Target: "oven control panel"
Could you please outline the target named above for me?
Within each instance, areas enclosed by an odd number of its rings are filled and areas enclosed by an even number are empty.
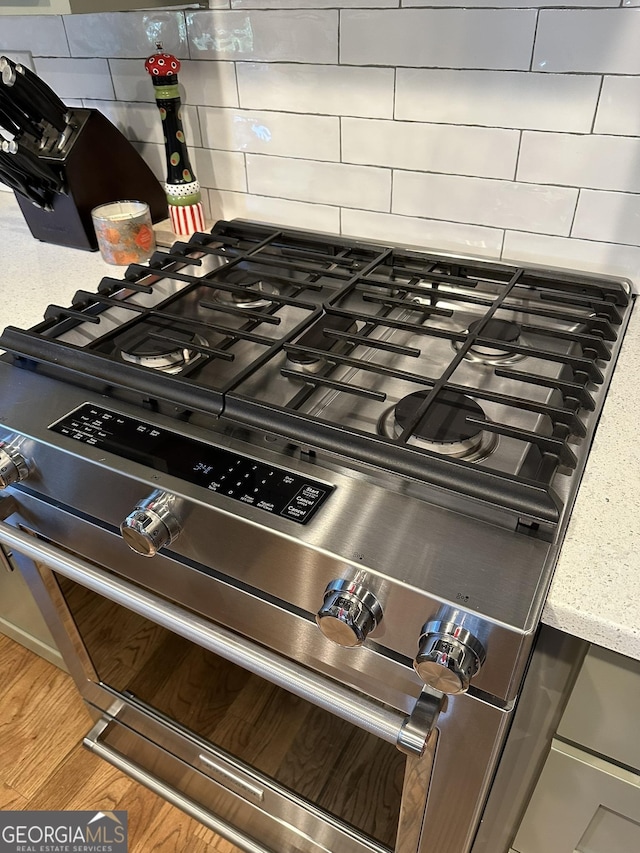
[[[300,524],[306,524],[334,490],[332,486],[240,454],[180,435],[172,431],[90,404],[85,404],[51,425],[52,431],[179,478],[267,512],[281,516]]]

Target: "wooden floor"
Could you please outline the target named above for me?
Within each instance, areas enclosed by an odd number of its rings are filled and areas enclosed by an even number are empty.
[[[127,810],[130,853],[183,853],[187,850],[191,853],[241,853],[238,849],[82,747],[79,743],[93,724],[68,675],[0,633],[0,810],[29,809]]]

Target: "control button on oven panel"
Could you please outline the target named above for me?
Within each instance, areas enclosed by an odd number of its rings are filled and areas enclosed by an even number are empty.
[[[379,625],[383,617],[382,607],[374,594],[366,587],[354,581],[339,578],[332,581],[325,590],[323,604],[316,616],[316,622],[321,631],[328,639],[341,646],[349,648],[360,646],[371,632]]]
[[[419,650],[414,662],[414,668],[425,684],[448,694],[457,694],[466,692],[472,679],[481,668],[486,658],[486,651],[482,643],[469,630],[454,622],[435,619],[428,622],[422,628],[419,643]]]
[[[53,431],[89,445],[98,447],[126,459],[137,462],[252,506],[300,524],[307,523],[332,492],[333,487],[225,449],[179,435],[174,432],[89,404],[84,404],[49,427]]]
[[[13,484],[26,479],[29,474],[29,469],[26,461],[20,452],[13,440],[8,442],[0,441],[0,489],[4,489]]]
[[[121,533],[124,541],[135,552],[146,557],[153,557],[159,549],[172,543],[178,536],[181,530],[179,521],[175,514],[179,507],[179,501],[175,496],[157,489],[146,498],[138,503],[120,526]]]

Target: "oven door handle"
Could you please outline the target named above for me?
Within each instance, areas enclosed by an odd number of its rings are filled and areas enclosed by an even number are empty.
[[[185,614],[178,606],[156,597],[147,591],[49,543],[0,521],[0,542],[60,573],[67,578],[140,615],[266,680],[397,747],[408,754],[423,755],[430,734],[434,727],[444,699],[441,693],[423,691],[409,716],[401,712],[371,701],[362,695],[314,673],[310,670],[195,614]]]

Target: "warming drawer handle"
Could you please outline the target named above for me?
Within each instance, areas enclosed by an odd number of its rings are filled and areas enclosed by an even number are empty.
[[[199,754],[198,759],[208,770],[214,779],[218,777],[222,784],[234,788],[238,788],[243,795],[250,796],[255,802],[262,802],[264,799],[264,789],[251,783],[242,777],[204,754]]]
[[[118,578],[82,559],[0,521],[0,542],[20,552],[33,560],[40,561],[69,579],[142,616],[258,676],[319,707],[409,754],[422,755],[440,709],[440,703],[431,703],[430,712],[425,713],[423,693],[409,717],[397,710],[379,705],[352,691],[313,673],[308,669],[276,654],[194,614],[185,615],[178,606],[158,598],[125,580]]]

